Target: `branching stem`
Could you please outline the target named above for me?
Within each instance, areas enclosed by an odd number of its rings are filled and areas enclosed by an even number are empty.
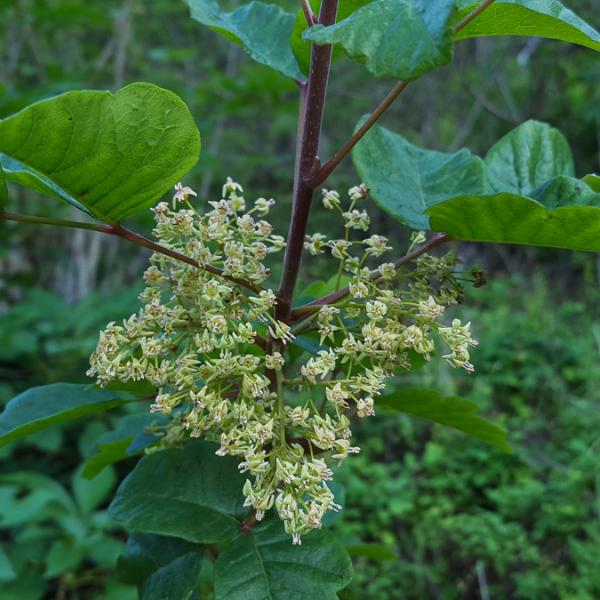
[[[248,280],[235,278],[224,274],[220,268],[205,264],[200,264],[195,260],[174,250],[163,246],[147,238],[118,224],[112,225],[91,223],[32,216],[0,211],[0,220],[29,223],[44,225],[50,225],[89,230],[119,237],[133,243],[187,264],[206,271],[230,281],[257,293],[261,288]]]
[[[298,322],[312,315],[314,307],[329,304],[333,304],[349,295],[349,288],[345,287],[340,290],[324,296],[308,303],[292,311],[292,322]],[[411,252],[393,262],[395,266],[399,267],[411,262],[423,254],[442,244],[452,240],[451,236],[437,233],[429,240]],[[377,281],[381,276],[377,271],[371,275],[371,281]]]
[[[376,108],[365,122],[335,154],[316,171],[309,176],[307,183],[314,188],[323,183],[352,149],[364,136],[379,119],[382,115],[391,105],[400,94],[407,87],[409,82],[400,80],[392,89],[383,100]],[[469,24],[495,1],[493,0],[485,0],[475,8],[458,23],[454,30],[455,34]]]

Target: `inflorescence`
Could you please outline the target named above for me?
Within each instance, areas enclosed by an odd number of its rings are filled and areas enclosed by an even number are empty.
[[[468,348],[475,345],[467,325],[455,319],[449,327],[440,322],[447,307],[460,299],[461,289],[453,274],[458,263],[453,253],[441,258],[423,254],[409,267],[386,261],[373,268],[370,263],[392,250],[384,236],[376,235],[354,240],[371,225],[367,211],[355,208],[368,195],[364,184],[351,188],[346,208],[337,192],[323,190],[323,206],[339,213],[344,225],[344,238],[331,240],[318,233],[306,236],[305,249],[312,255],[328,253],[339,263],[330,292],[348,284],[348,294],[332,304],[308,305],[293,324],[275,319],[276,293],[262,285],[270,275],[264,259],[284,248],[285,242],[265,219],[275,201],[259,197],[249,210],[240,185],[228,178],[219,201],[210,203],[211,210],[201,215],[189,202],[194,190],[177,184],[172,207],[162,202],[153,209],[156,221],[154,233],[162,245],[194,259],[201,266],[211,265],[212,272],[154,252],[144,276],[147,286],[140,296],[143,308],[119,325],[110,322],[101,335],[88,372],[102,387],[112,381],[149,381],[158,391],[149,410],[172,417],[163,431],[162,445],[180,444],[188,437],[220,441],[217,454],[240,457],[239,470],[249,476],[243,488],[245,505],[254,508],[259,521],[273,506],[296,544],[301,535],[321,526],[325,512],[340,508],[326,482],[332,479],[332,467],[360,449],[351,445],[351,420],[375,414],[375,399],[383,390],[386,378],[410,370],[419,357],[429,360],[434,350],[436,334],[450,348],[444,358],[453,366],[472,371]],[[413,235],[413,246],[425,240],[421,233]],[[310,344],[314,349],[312,354],[302,351]],[[296,334],[306,343],[294,344]]]

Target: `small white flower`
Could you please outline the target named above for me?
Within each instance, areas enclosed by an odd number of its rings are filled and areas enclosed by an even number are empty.
[[[362,183],[357,186],[352,187],[348,191],[349,196],[352,201],[356,201],[364,199],[368,194],[369,190],[367,186],[363,183]]]
[[[266,199],[262,197],[255,200],[255,207],[261,216],[266,216],[270,212],[270,208],[275,204],[275,200],[271,198],[272,199]]]
[[[196,192],[191,188],[187,186],[183,186],[181,181],[174,186],[175,192],[173,199],[173,209],[175,209],[177,202],[182,203],[186,202],[189,196],[197,197]]]
[[[322,190],[323,200],[323,204],[325,208],[330,209],[334,209],[340,205],[340,197],[338,192],[333,190],[328,190],[324,189]]]
[[[222,194],[224,197],[229,194],[236,193],[238,192],[243,193],[243,189],[241,185],[237,182],[233,181],[231,177],[227,177],[226,183],[223,186],[222,190]]]

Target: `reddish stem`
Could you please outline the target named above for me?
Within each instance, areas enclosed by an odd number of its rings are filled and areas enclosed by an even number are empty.
[[[284,261],[283,274],[278,295],[277,318],[285,321],[290,317],[293,295],[299,272],[304,240],[306,233],[314,189],[306,180],[319,165],[317,153],[321,131],[331,58],[331,45],[318,46],[313,44],[311,51],[311,66],[306,91],[306,99],[303,115],[301,142],[296,166],[293,205]],[[337,12],[338,0],[323,0],[318,22],[326,26],[335,23]]]

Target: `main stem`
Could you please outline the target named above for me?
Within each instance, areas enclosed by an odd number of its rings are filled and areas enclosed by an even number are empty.
[[[318,46],[313,44],[311,51],[311,61],[309,77],[306,86],[306,97],[303,114],[301,141],[296,162],[292,213],[288,235],[284,263],[283,273],[278,294],[277,318],[284,321],[289,320],[294,291],[298,277],[310,210],[315,186],[307,182],[311,175],[319,166],[317,154],[321,131],[331,58],[331,45]],[[337,16],[338,0],[323,0],[318,22],[326,26],[334,24]]]

